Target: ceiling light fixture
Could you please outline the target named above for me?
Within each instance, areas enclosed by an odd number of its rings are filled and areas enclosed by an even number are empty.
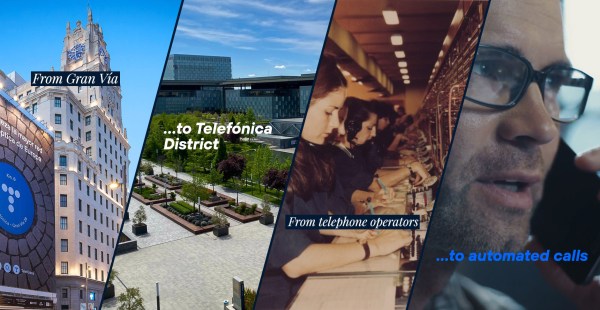
[[[409,75],[405,74],[406,75],[402,75],[402,79],[405,80],[409,80],[410,79]]]
[[[401,70],[400,68],[400,73],[403,74],[408,74],[408,69],[404,68],[402,68]]]
[[[406,56],[405,52],[403,51],[395,51],[395,56],[398,58],[405,58]]]
[[[406,68],[407,66],[407,62],[405,61],[400,61],[399,63],[398,61],[398,66],[401,68]]]
[[[399,20],[397,12],[394,10],[383,10],[382,13],[384,20],[387,25],[397,25],[399,24]]]
[[[410,80],[404,80],[404,82],[403,80],[404,84],[410,84]]]
[[[394,45],[402,45],[403,43],[403,39],[402,35],[398,34],[396,34],[391,36],[391,44]]]

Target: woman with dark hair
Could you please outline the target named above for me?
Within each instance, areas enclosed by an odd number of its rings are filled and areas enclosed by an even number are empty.
[[[354,210],[349,201],[343,199],[340,184],[336,182],[332,157],[332,146],[326,143],[333,130],[339,127],[339,110],[343,107],[346,90],[346,80],[338,69],[333,57],[325,55],[321,60],[315,85],[303,128],[286,194],[285,200],[280,212],[258,294],[256,307],[262,309],[283,309],[296,294],[308,274],[340,266],[374,256],[386,255],[411,243],[410,234],[403,231],[384,233],[362,244],[358,242],[346,243],[332,243],[335,237],[322,234],[317,230],[299,230],[285,229],[285,216],[292,214],[354,214]]]
[[[373,103],[351,97],[346,100],[345,106],[347,110],[345,120],[339,130],[340,134],[337,145],[338,151],[335,155],[336,175],[342,184],[345,198],[354,202],[364,201],[372,197],[382,189],[382,184],[393,186],[408,178],[413,171],[422,179],[419,183],[428,178],[429,174],[417,160],[401,168],[394,170],[376,170],[380,167],[373,166],[371,162],[382,162],[372,151],[372,146],[366,144],[377,135],[378,114],[371,108]]]

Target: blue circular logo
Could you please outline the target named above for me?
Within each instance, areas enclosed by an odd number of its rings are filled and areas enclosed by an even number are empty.
[[[0,228],[14,235],[20,235],[28,232],[32,225],[35,209],[33,198],[28,183],[22,174],[14,167],[8,163],[0,162]]]

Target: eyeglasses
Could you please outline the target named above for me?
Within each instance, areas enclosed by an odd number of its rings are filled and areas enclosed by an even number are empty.
[[[531,82],[535,81],[539,86],[545,106],[551,117],[556,121],[566,123],[577,120],[583,113],[593,82],[593,78],[580,70],[564,66],[551,66],[541,71],[534,70],[530,62],[523,57],[505,49],[480,44],[475,58],[466,94],[467,99],[481,105],[497,109],[508,109],[517,105],[524,95]]]

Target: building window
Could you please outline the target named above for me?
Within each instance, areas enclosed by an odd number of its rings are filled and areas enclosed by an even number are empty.
[[[85,119],[85,126],[89,126],[91,123],[91,116],[86,116]]]
[[[55,139],[58,140],[62,140],[62,132],[60,131],[56,131],[55,134]]]
[[[65,155],[60,155],[59,160],[59,166],[64,167],[68,166],[67,165],[67,156]]]
[[[79,222],[79,232],[82,233],[83,233],[83,227],[81,219]]]
[[[61,252],[68,252],[68,240],[66,239],[61,239]]]
[[[60,114],[55,114],[55,124],[62,124],[62,115]]]
[[[38,105],[39,104],[36,103],[32,104],[31,109],[32,114],[36,114],[38,110]]]
[[[83,264],[80,264],[80,276],[83,276]],[[80,299],[82,298],[82,294],[81,294],[80,295]],[[81,293],[81,290],[80,292]]]
[[[67,205],[67,195],[65,194],[61,194],[60,197],[60,207],[65,207],[66,209]]]
[[[88,131],[85,133],[86,141],[90,141],[91,139],[91,131]]]
[[[54,103],[55,107],[60,108],[61,106],[61,98],[59,97],[55,97],[54,99]]]
[[[70,108],[70,113],[73,114],[73,104],[71,103],[69,104]]]
[[[65,174],[60,174],[60,185],[67,185],[67,175]]]
[[[86,155],[91,157],[92,155],[92,149],[93,148],[89,147],[87,148],[86,149]]]
[[[74,126],[73,120],[69,120],[70,129],[73,130]]]
[[[63,230],[67,230],[68,228],[68,218],[66,217],[62,217],[61,215],[60,220],[60,229]]]
[[[64,299],[68,299],[68,288],[62,288],[61,290],[62,298]]]
[[[65,261],[61,262],[61,274],[68,274],[68,262],[63,262]]]
[[[79,254],[82,255],[83,255],[83,246],[82,242],[79,242]]]
[[[81,161],[78,161],[78,170],[80,173],[82,169],[82,165]]]

